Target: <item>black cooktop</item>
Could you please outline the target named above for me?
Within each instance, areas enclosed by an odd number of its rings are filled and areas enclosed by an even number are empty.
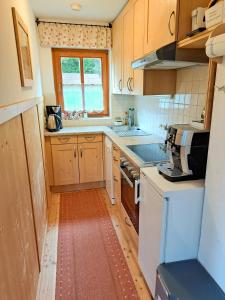
[[[149,164],[156,165],[156,164],[161,162],[165,162],[169,161],[169,157],[166,151],[166,149],[165,144],[161,143],[157,143],[155,144],[149,144],[133,145],[129,145],[127,146],[130,150],[136,154],[136,156],[144,162],[144,164]]]

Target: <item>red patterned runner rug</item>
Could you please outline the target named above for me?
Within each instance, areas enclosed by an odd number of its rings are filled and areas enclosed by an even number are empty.
[[[132,278],[127,264],[104,201],[103,191],[99,190],[93,190],[89,191],[83,191],[61,194],[59,223],[58,244],[57,275],[56,280],[56,299],[67,300],[119,300],[125,299],[130,300],[139,298]]]

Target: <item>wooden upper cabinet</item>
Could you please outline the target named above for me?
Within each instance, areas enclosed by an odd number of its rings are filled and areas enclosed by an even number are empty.
[[[123,82],[122,93],[125,94],[132,94],[133,88],[133,70],[131,66],[131,64],[133,60],[133,37],[134,17],[133,19],[134,13],[133,6],[128,4],[125,11],[123,15],[123,69],[122,67],[123,73]]]
[[[161,47],[176,41],[177,37],[177,27],[178,21],[177,23],[178,1],[176,0],[145,0],[145,29],[144,50],[145,54],[151,52],[160,48]]]
[[[138,59],[144,55],[144,24],[145,26],[144,20],[145,4],[144,0],[136,0],[133,5],[133,11],[134,9],[133,15],[134,19],[133,34],[133,60],[134,60]],[[143,70],[133,70],[133,79],[131,83],[132,84],[133,94],[136,95],[141,95],[143,94],[144,72]]]
[[[78,157],[77,144],[65,144],[61,145],[52,145],[52,155],[53,165],[54,185],[56,186],[63,185],[78,184],[79,182],[79,168]]]
[[[103,181],[103,159],[102,142],[96,142],[98,143],[93,142],[95,143],[83,143],[78,145],[79,155],[79,159],[80,179],[80,183],[87,183]]]
[[[118,17],[113,24],[112,37],[113,37],[112,58],[112,72],[113,72],[112,76],[113,80],[112,79],[113,84],[112,89],[113,87],[113,93],[117,94],[121,94],[122,92],[122,40],[123,36],[122,31],[122,21],[123,21],[122,17]]]

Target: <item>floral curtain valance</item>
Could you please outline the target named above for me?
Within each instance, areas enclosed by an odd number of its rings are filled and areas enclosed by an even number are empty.
[[[69,47],[74,48],[97,49],[111,49],[111,28],[100,26],[96,26],[76,25],[70,24],[50,23],[40,22],[38,27],[40,42],[41,47]]]

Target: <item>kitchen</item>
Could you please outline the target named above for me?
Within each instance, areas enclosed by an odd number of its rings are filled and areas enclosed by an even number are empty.
[[[3,16],[0,21],[1,60],[0,93],[1,179],[0,220],[0,294],[2,299],[184,299],[225,299],[224,265],[225,245],[223,153],[224,143],[222,128],[224,104],[224,58],[225,52],[224,1],[188,1],[121,0],[104,2],[83,0],[76,3],[56,0],[53,6],[39,0],[4,1],[0,5]]]

